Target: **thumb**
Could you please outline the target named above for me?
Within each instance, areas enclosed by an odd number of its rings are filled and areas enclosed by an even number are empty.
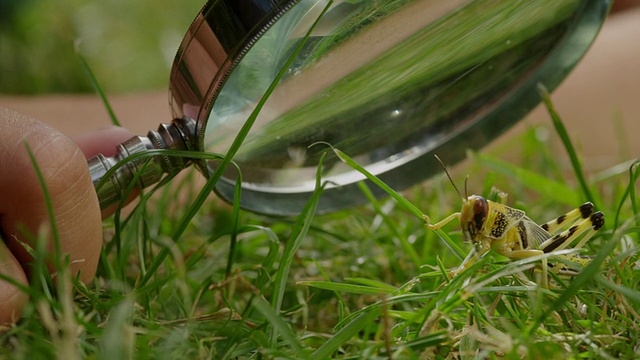
[[[34,245],[28,242],[44,228],[51,230],[43,188],[40,183],[25,144],[30,147],[49,194],[58,235],[62,256],[69,256],[71,270],[74,275],[79,274],[81,280],[88,282],[93,278],[98,262],[102,241],[101,212],[83,153],[73,141],[48,125],[5,109],[0,109],[0,226],[8,251],[0,246],[0,273],[7,277],[13,277],[18,283],[26,283],[26,278],[22,269],[32,260],[22,244]],[[18,306],[26,300],[26,295],[18,296],[19,290],[2,280],[0,287],[0,322],[9,321],[8,314],[15,314]],[[49,240],[48,249],[53,252],[54,244]]]

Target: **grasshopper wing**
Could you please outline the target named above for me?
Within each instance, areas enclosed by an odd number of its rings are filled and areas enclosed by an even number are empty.
[[[523,243],[523,248],[528,248],[533,244],[535,249],[539,249],[541,244],[552,237],[550,233],[537,224],[529,218],[525,216],[522,220],[522,226],[524,226],[525,231],[519,230]]]

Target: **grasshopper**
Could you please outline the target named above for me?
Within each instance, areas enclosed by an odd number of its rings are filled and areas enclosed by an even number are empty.
[[[512,260],[517,260],[545,254],[563,249],[582,236],[574,248],[579,249],[604,225],[604,214],[599,211],[594,213],[594,205],[588,202],[549,222],[539,225],[526,216],[524,211],[488,200],[478,195],[467,195],[467,183],[465,179],[465,197],[463,197],[453,181],[443,162],[436,156],[437,160],[441,163],[447,176],[463,202],[461,210],[432,225],[428,216],[423,216],[428,228],[435,231],[454,219],[459,219],[464,239],[471,242],[474,246],[459,268],[453,271],[452,276],[457,275],[491,250]],[[548,269],[555,264],[547,264],[547,259],[543,257],[541,267],[541,286],[548,289]],[[590,258],[576,254],[562,256],[567,260],[584,265],[588,263]],[[557,273],[575,275],[570,269],[561,266],[553,270]]]

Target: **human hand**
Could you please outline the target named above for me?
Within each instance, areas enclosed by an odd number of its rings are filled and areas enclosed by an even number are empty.
[[[89,173],[86,159],[100,153],[110,156],[115,152],[115,146],[133,135],[123,128],[113,128],[78,136],[74,141],[48,125],[6,109],[0,108],[0,232],[4,241],[0,243],[0,274],[23,284],[28,284],[29,264],[32,260],[22,244],[26,243],[32,247],[31,239],[43,233],[51,240],[51,228],[43,191],[28,153],[25,143],[30,147],[45,181],[51,201],[62,254],[69,256],[72,275],[78,275],[86,283],[94,277],[102,245],[102,216],[97,197]],[[8,282],[0,279],[0,325],[18,320],[21,309],[28,300],[28,296]],[[54,243],[50,240],[49,249],[53,250]]]

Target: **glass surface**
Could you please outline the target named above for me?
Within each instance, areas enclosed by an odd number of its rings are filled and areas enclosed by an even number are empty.
[[[234,160],[241,168],[244,182],[243,206],[262,212],[295,213],[313,190],[319,157],[328,147],[316,143],[327,143],[339,149],[397,188],[409,186],[441,170],[432,158],[434,152],[451,165],[461,159],[467,149],[480,147],[504,131],[539,102],[535,87],[539,82],[553,90],[580,58],[595,36],[607,12],[609,1],[552,0],[505,1],[501,0],[428,0],[350,1],[302,0],[286,2],[271,11],[271,21],[255,25],[260,29],[247,36],[244,45],[230,46],[220,39],[208,43],[202,29],[212,25],[210,18],[214,5],[195,22],[193,39],[210,54],[216,47],[224,48],[230,57],[211,66],[198,67],[198,71],[215,72],[203,81],[195,75],[188,87],[193,94],[173,101],[174,113],[199,119],[203,150],[224,154],[260,99],[297,46],[304,42],[303,49],[269,98]],[[336,191],[323,199],[327,211],[363,200],[350,185],[364,178],[330,154],[325,160],[324,177]],[[230,198],[236,173],[231,169],[217,189],[223,197]],[[182,43],[185,54],[195,48]],[[307,39],[306,35],[317,20],[318,24]]]

